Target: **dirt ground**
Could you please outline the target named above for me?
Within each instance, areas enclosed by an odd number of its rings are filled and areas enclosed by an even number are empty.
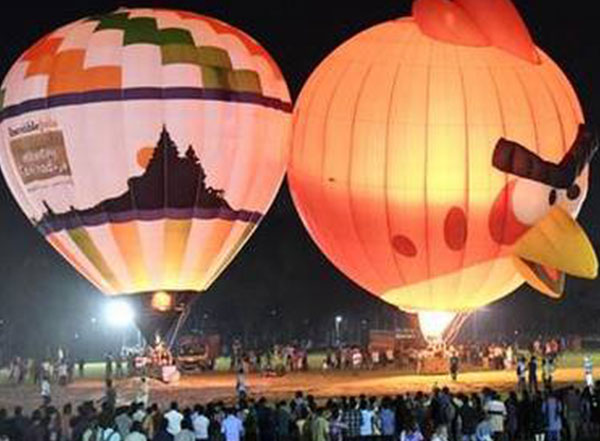
[[[420,391],[429,391],[435,385],[443,386],[447,385],[455,392],[462,391],[466,392],[479,391],[486,385],[501,391],[511,390],[515,384],[515,375],[513,371],[476,372],[461,374],[457,382],[452,382],[447,375],[418,376],[402,374],[383,370],[368,372],[323,372],[291,373],[282,377],[268,378],[257,374],[249,375],[247,379],[250,395],[256,397],[264,396],[270,399],[290,398],[296,390],[301,390],[318,398],[365,394],[378,396]],[[231,400],[235,393],[235,375],[227,373],[184,375],[178,383],[168,385],[152,380],[150,401],[166,405],[174,399],[184,406],[197,403],[202,403],[217,399],[226,401]],[[79,379],[67,387],[52,385],[53,404],[61,406],[67,402],[78,403],[88,400],[99,400],[103,394],[103,382],[98,379]],[[12,408],[16,405],[22,405],[29,410],[40,404],[39,388],[32,385],[15,386],[3,383],[0,387],[0,407]],[[556,371],[555,382],[557,386],[574,383],[582,385],[583,373],[581,368],[563,368]],[[116,381],[119,401],[125,404],[134,399],[138,382],[135,378]],[[600,374],[600,369],[596,374],[596,379]]]

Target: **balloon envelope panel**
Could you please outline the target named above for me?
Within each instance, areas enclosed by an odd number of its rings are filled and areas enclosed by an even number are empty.
[[[282,180],[288,156],[291,106],[287,85],[274,61],[254,39],[221,21],[187,12],[145,9],[121,10],[110,14],[88,18],[66,26],[46,36],[20,57],[10,70],[1,87],[0,162],[4,176],[25,214],[67,260],[107,295],[160,291],[204,291],[227,265],[254,230],[272,202]]]
[[[472,43],[445,41],[427,35],[413,17],[391,21],[364,31],[335,50],[313,73],[296,104],[292,153],[288,173],[293,199],[313,239],[337,267],[365,289],[406,310],[435,310],[466,311],[489,303],[515,290],[523,281],[512,260],[513,241],[503,239],[510,234],[518,235],[512,221],[516,202],[510,198],[516,177],[492,168],[492,156],[497,142],[503,137],[518,142],[548,162],[560,162],[574,141],[583,117],[576,93],[558,66],[535,46],[535,57],[524,58],[490,44],[486,39]],[[547,207],[549,190],[540,200],[530,192],[531,207]],[[580,186],[587,189],[587,172],[583,173]],[[447,2],[420,2],[444,6]],[[567,207],[574,216],[579,208]]]

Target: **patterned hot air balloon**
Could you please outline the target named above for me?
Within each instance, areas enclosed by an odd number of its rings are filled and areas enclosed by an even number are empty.
[[[598,262],[586,236],[575,220],[588,191],[588,165],[594,151],[576,94],[560,68],[533,43],[526,27],[510,0],[416,0],[412,17],[390,21],[366,30],[342,45],[323,61],[306,83],[295,109],[293,144],[288,175],[294,201],[310,234],[330,260],[357,284],[404,310],[466,312],[485,305],[511,293],[525,281],[550,296],[562,295],[565,274],[595,278]],[[433,314],[434,325],[440,324],[444,314]]]
[[[215,19],[181,11],[142,9],[121,9],[113,13],[86,18],[63,27],[41,39],[14,63],[0,89],[0,163],[5,179],[23,211],[44,236],[80,273],[107,295],[154,294],[138,296],[144,304],[162,312],[174,308],[177,298],[170,299],[164,294],[204,292],[249,238],[275,197],[288,161],[292,108],[286,83],[276,63],[256,41],[237,29]]]

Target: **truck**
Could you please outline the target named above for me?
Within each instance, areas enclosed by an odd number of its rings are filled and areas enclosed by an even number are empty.
[[[194,372],[209,371],[214,369],[216,360],[220,355],[221,344],[219,335],[184,335],[178,341],[175,350],[175,359],[178,369],[182,372]]]

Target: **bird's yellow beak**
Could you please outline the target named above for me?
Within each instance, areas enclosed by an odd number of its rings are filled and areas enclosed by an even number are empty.
[[[554,206],[546,216],[533,227],[515,244],[514,253],[514,261],[518,270],[528,283],[541,292],[554,298],[558,298],[562,296],[564,288],[565,273],[574,276],[591,279],[596,278],[598,273],[598,259],[590,241],[583,229],[562,207]]]

